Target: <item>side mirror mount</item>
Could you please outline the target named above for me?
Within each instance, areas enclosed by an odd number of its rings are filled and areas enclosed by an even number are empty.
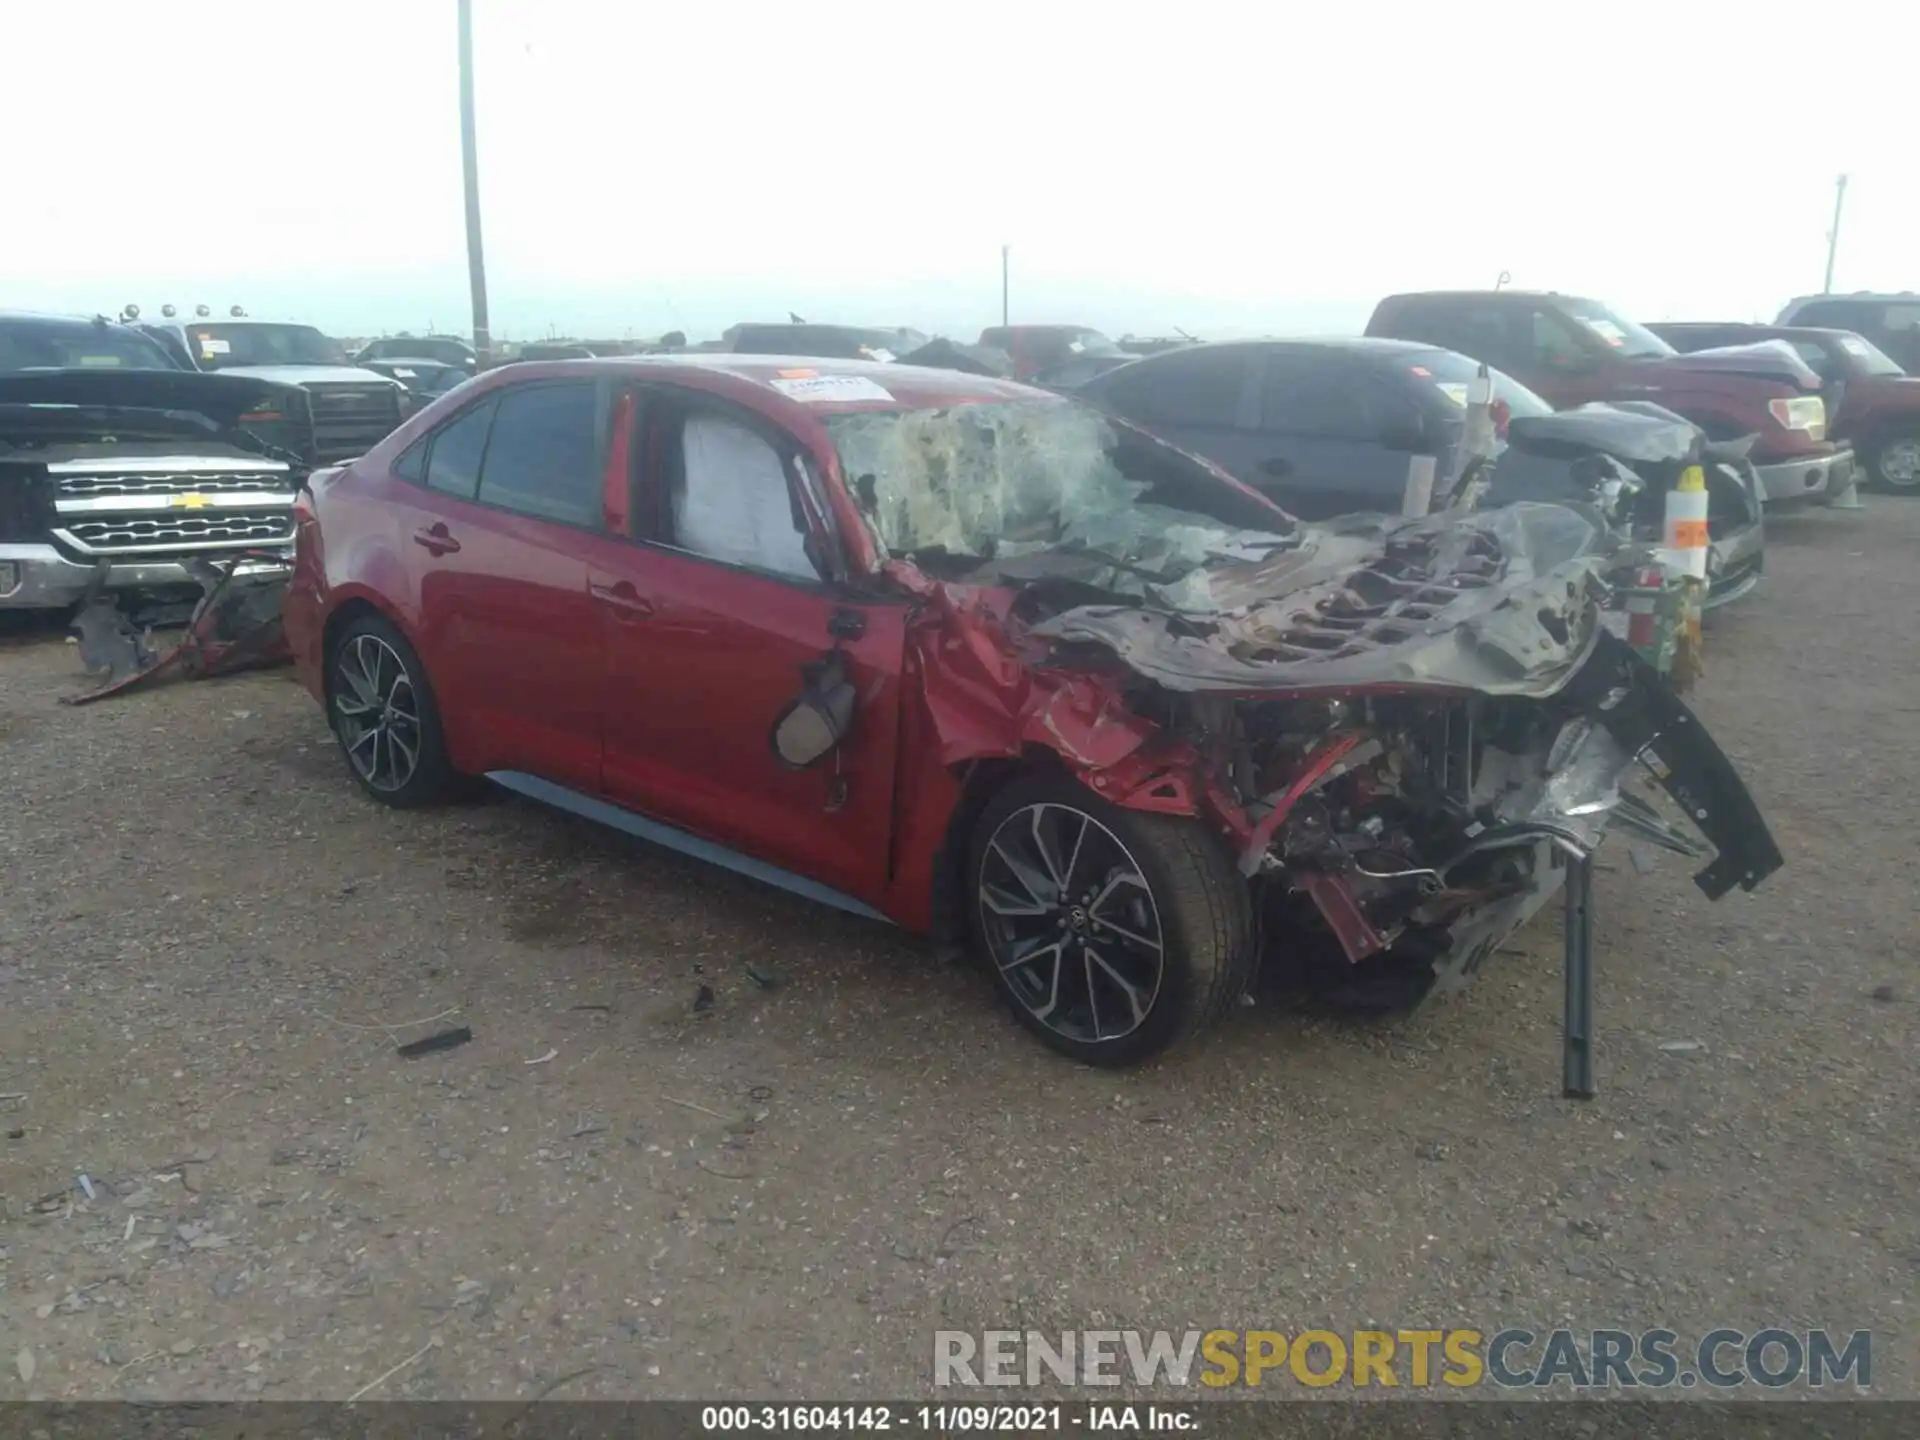
[[[782,766],[795,771],[808,769],[826,759],[846,738],[853,726],[857,696],[838,651],[802,668],[803,686],[799,695],[782,709],[772,728],[769,745]]]

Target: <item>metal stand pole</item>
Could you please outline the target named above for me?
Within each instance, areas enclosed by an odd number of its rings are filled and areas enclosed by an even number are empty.
[[[1595,1095],[1592,1047],[1593,1002],[1592,939],[1592,890],[1591,867],[1589,859],[1569,857],[1565,887],[1565,991],[1563,1044],[1563,1097],[1590,1100]]]

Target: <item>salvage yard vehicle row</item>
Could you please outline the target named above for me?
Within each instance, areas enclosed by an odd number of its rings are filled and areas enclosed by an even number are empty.
[[[1687,855],[1707,853],[1627,785],[1642,759],[1719,855],[1697,877],[1708,898],[1760,884],[1782,861],[1733,768],[1663,681],[1603,629],[1600,606],[1621,539],[1579,511],[1550,504],[1306,527],[1223,471],[1081,404],[1005,381],[877,363],[707,356],[530,364],[491,372],[429,407],[358,461],[316,473],[301,503],[287,636],[359,784],[385,804],[417,806],[478,775],[919,931],[968,940],[1021,1022],[1062,1053],[1099,1064],[1131,1064],[1200,1029],[1238,1000],[1270,953],[1330,948],[1345,969],[1398,979],[1414,997],[1462,981],[1561,885],[1565,856],[1590,854],[1611,820]]]

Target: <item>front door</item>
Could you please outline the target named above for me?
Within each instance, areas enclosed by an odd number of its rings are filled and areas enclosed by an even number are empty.
[[[873,904],[887,887],[906,604],[852,599],[823,581],[800,529],[794,487],[806,483],[790,440],[752,415],[689,392],[651,386],[636,418],[634,542],[618,555],[601,549],[588,577],[605,649],[603,790],[612,799]],[[838,647],[859,697],[851,734],[834,755],[810,770],[792,771],[779,762],[770,743],[775,721],[803,686],[802,668]]]

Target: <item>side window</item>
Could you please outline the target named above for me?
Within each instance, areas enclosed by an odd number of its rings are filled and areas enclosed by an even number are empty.
[[[469,499],[474,498],[478,484],[481,463],[497,401],[490,398],[459,416],[433,435],[427,457],[426,478],[430,488]]]
[[[417,484],[425,482],[427,457],[430,441],[429,437],[417,441],[403,452],[396,460],[393,467],[393,474],[398,478]]]
[[[1849,301],[1818,301],[1805,306],[1795,313],[1792,324],[1816,328],[1842,328],[1870,334],[1877,328],[1875,323],[1880,317],[1873,312],[1876,308]]]
[[[1832,359],[1823,345],[1817,342],[1803,339],[1789,342],[1792,347],[1806,364],[1825,382],[1834,378],[1834,367]]]
[[[480,476],[479,500],[529,516],[583,526],[598,526],[602,512],[603,479],[597,419],[598,388],[592,381],[525,385],[508,391],[500,397]]]
[[[1262,429],[1301,436],[1375,442],[1380,435],[1384,409],[1371,377],[1338,359],[1301,354],[1268,353],[1261,403]]]
[[[1589,363],[1588,351],[1581,345],[1564,319],[1554,312],[1536,309],[1532,312],[1529,345],[1534,366],[1558,370],[1580,369]]]
[[[1118,372],[1109,394],[1120,411],[1143,422],[1229,427],[1236,423],[1249,351],[1238,347],[1220,348],[1204,347],[1162,360],[1129,366]]]
[[[690,410],[677,422],[677,435],[668,435],[666,475],[667,544],[722,563],[815,583],[821,577],[806,551],[802,526],[796,511],[787,461],[765,437],[747,425],[712,411]]]
[[[1503,303],[1489,308],[1465,308],[1424,318],[1417,333],[1409,333],[1407,337],[1448,349],[1503,370],[1524,370],[1529,368],[1530,350],[1526,340],[1516,338],[1513,326],[1516,318],[1524,324],[1525,317]]]

